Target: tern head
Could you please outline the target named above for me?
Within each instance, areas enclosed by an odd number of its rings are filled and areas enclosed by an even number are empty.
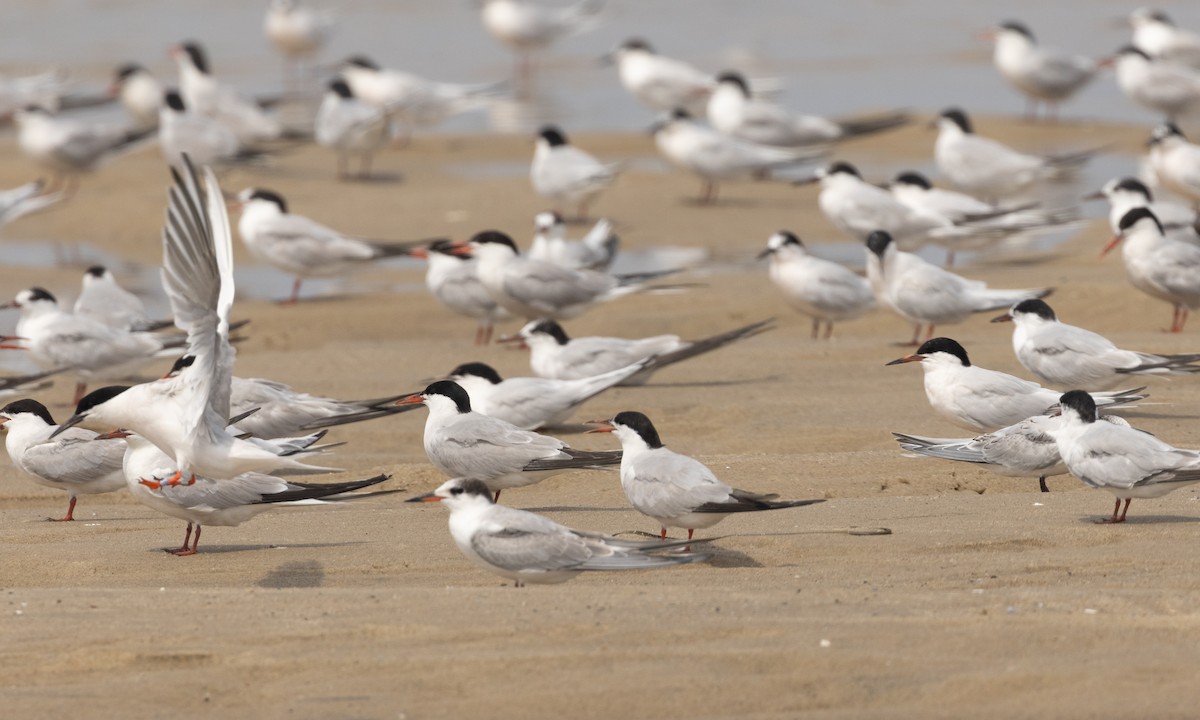
[[[1016,304],[1005,314],[992,319],[992,323],[1011,321],[1019,323],[1025,321],[1037,319],[1038,321],[1053,322],[1057,320],[1056,315],[1052,308],[1041,299],[1027,299]]]
[[[186,58],[195,69],[204,74],[209,74],[211,71],[207,56],[201,45],[194,41],[188,41],[181,44],[174,49],[173,54],[178,58]]]
[[[927,341],[919,347],[915,353],[889,362],[885,365],[893,365],[914,362],[930,361],[955,364],[964,367],[971,366],[966,350],[956,341],[950,338],[938,337]]]
[[[47,425],[56,425],[48,409],[40,402],[30,399],[22,399],[10,403],[0,409],[0,424],[4,424],[18,415],[25,414],[37,416]]]
[[[238,193],[237,200],[244,206],[256,205],[260,207],[275,207],[280,214],[288,214],[288,206],[286,200],[279,194],[271,190],[253,187],[244,189]]]
[[[1130,25],[1135,28],[1141,27],[1147,25],[1159,24],[1171,27],[1175,27],[1175,22],[1168,14],[1161,10],[1147,7],[1141,7],[1136,9],[1130,14],[1129,19]]]
[[[762,259],[768,256],[772,256],[789,248],[799,250],[803,250],[804,246],[800,238],[788,230],[780,230],[771,236],[768,240],[767,247],[757,255],[758,259]]]
[[[495,369],[485,363],[477,362],[472,362],[458,365],[448,374],[448,378],[460,384],[476,381],[483,381],[492,385],[499,384],[504,380]]]
[[[892,182],[892,185],[917,188],[924,190],[928,190],[932,189],[932,184],[925,176],[919,173],[911,171],[906,171],[897,175]]]
[[[1114,54],[1113,59],[1118,60],[1125,58],[1139,58],[1144,61],[1148,62],[1152,60],[1151,56],[1143,50],[1131,44],[1120,47]]]
[[[348,83],[343,79],[339,77],[331,81],[328,86],[328,90],[343,99],[353,99],[354,95]]]
[[[569,144],[567,137],[558,126],[548,125],[542,127],[537,134],[540,140],[550,147],[557,147],[564,146]]]
[[[1035,37],[1027,25],[1019,21],[1008,20],[998,24],[996,32],[998,36],[1009,35],[1022,37],[1030,43],[1036,42]]]
[[[1141,181],[1132,177],[1112,179],[1106,183],[1100,190],[1085,197],[1090,200],[1107,198],[1111,200],[1118,195],[1136,195],[1141,200],[1148,204],[1153,202],[1153,196],[1149,188]]]
[[[547,211],[536,214],[534,224],[536,232],[546,232],[555,228],[564,226],[564,222],[562,217],[559,213],[552,211]]]
[[[1130,210],[1123,215],[1118,223],[1118,230],[1101,252],[1099,257],[1103,257],[1111,251],[1124,239],[1132,233],[1139,232],[1153,232],[1160,236],[1165,232],[1160,221],[1148,207],[1137,207]]]
[[[185,369],[194,365],[196,357],[190,354],[185,354],[177,359],[173,364],[169,371],[162,378],[167,379],[176,377]]]
[[[377,72],[381,70],[381,67],[371,59],[363,55],[354,55],[346,59],[343,63],[343,68],[354,68],[360,70],[372,71]]]
[[[493,504],[492,493],[483,481],[471,478],[456,478],[447,481],[431,493],[411,498],[405,502],[442,502],[453,512],[456,508],[478,504],[489,505]]]
[[[519,250],[511,237],[500,231],[489,230],[475,234],[469,242],[470,247],[477,252],[485,254],[494,254],[514,256],[519,254]]]
[[[181,95],[176,89],[170,89],[164,92],[164,103],[167,108],[177,112],[186,112],[186,107]]]
[[[1146,146],[1151,147],[1168,141],[1177,138],[1182,141],[1186,141],[1186,138],[1178,126],[1171,122],[1167,122],[1156,126],[1153,130]]]
[[[125,426],[125,414],[128,396],[124,394],[131,386],[109,386],[95,390],[82,398],[76,407],[74,415],[56,429],[51,438],[69,428],[84,422],[108,426]]]
[[[611,432],[616,434],[625,447],[636,447],[643,446],[647,449],[655,449],[664,447],[653,424],[645,414],[635,411],[622,411],[609,420],[592,421],[588,424],[594,424],[600,426],[587,432],[592,433],[602,433]]]
[[[131,80],[134,76],[144,74],[149,74],[145,67],[136,63],[125,63],[115,69],[111,87],[111,91],[114,95],[119,92],[121,87]]]
[[[883,259],[889,247],[893,245],[893,239],[889,232],[878,230],[872,232],[868,237],[866,242],[867,248],[881,260]]]
[[[471,259],[468,246],[444,238],[432,241],[427,247],[414,249],[410,254],[415,257],[428,259],[434,255],[451,258],[464,262]]]
[[[939,115],[938,124],[939,128],[945,128],[952,125],[965,134],[973,134],[973,127],[971,121],[965,112],[959,108],[948,108]]]
[[[41,310],[48,310],[58,308],[56,297],[42,287],[33,287],[19,292],[11,302],[0,305],[0,309],[20,308],[24,312],[35,312]]]
[[[737,89],[744,98],[751,98],[751,92],[748,83],[743,75],[735,71],[726,71],[717,76],[717,81],[719,85],[725,85]]]
[[[571,340],[559,323],[551,319],[544,319],[530,322],[522,328],[519,335],[528,342],[548,341],[559,346],[565,346]]]
[[[395,406],[414,405],[424,403],[431,411],[444,410],[452,410],[459,414],[471,413],[471,407],[469,395],[459,384],[448,380],[441,380],[431,384],[423,391],[395,401]]]
[[[1084,423],[1092,423],[1096,421],[1097,415],[1095,402],[1091,395],[1081,390],[1072,390],[1062,395],[1059,402],[1062,414],[1065,418],[1076,419]]]
[[[621,43],[617,50],[618,54],[623,53],[643,53],[652,55],[657,53],[651,45],[651,44],[641,38],[630,38]]]
[[[95,265],[90,267],[85,271],[84,280],[87,283],[89,279],[98,280],[108,278],[112,278],[111,272],[105,267],[101,265]]]

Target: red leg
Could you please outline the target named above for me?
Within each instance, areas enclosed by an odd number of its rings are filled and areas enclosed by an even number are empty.
[[[933,338],[935,330],[935,325],[931,323],[928,327],[928,331],[924,337],[924,341],[927,341]]]
[[[661,539],[666,541],[667,537],[667,530],[665,527],[661,527]]]
[[[1118,497],[1115,501],[1113,513],[1111,518],[1104,519],[1095,521],[1098,524],[1115,524],[1124,522],[1124,514],[1117,515],[1121,507],[1121,501]],[[1126,500],[1126,512],[1128,508],[1129,500]]]
[[[694,529],[688,529],[688,538],[689,542],[693,539]]]
[[[493,500],[494,503],[498,502],[501,492],[501,490],[497,490],[494,495]]]
[[[1189,316],[1190,310],[1187,306],[1180,305],[1180,319],[1177,332],[1182,332],[1185,324]]]
[[[173,549],[169,548],[163,550],[166,552],[172,554],[177,554],[188,550],[193,528],[193,523],[188,522],[186,528],[185,539],[181,547],[177,549]]]
[[[827,321],[824,336],[824,340],[829,340],[831,337],[833,329],[833,321]]]
[[[178,556],[188,556],[197,554],[197,548],[201,533],[202,528],[199,524],[195,524],[195,533],[192,544],[191,549],[182,548],[176,551],[172,551],[172,554]]]
[[[280,304],[294,304],[298,302],[299,294],[303,280],[302,278],[297,276],[294,280],[292,292],[289,298]]]
[[[182,481],[182,472],[177,470],[176,473],[163,484],[174,487],[183,484],[189,486],[194,485],[196,481],[195,475],[191,474],[189,479],[186,483]]]
[[[74,520],[73,515],[77,500],[76,496],[71,496],[70,498],[68,510],[66,514],[63,518],[47,518],[47,520],[54,522],[68,522]]]
[[[817,339],[819,336],[820,323],[819,319],[814,318],[812,322],[811,335],[811,339]]]
[[[1120,517],[1119,522],[1125,522],[1127,512],[1129,508],[1131,502],[1131,498],[1126,498],[1124,504],[1124,506],[1121,513]]]

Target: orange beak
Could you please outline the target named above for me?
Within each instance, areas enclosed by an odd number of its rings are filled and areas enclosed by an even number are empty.
[[[429,252],[427,248],[415,248],[409,252],[409,256],[427,260],[429,256]]]
[[[924,356],[914,354],[899,358],[884,364],[887,366],[913,362],[920,362],[924,360]]]
[[[433,493],[429,493],[427,494],[411,498],[404,502],[439,502],[443,500],[443,498]]]
[[[1112,238],[1105,246],[1102,250],[1099,256],[1101,258],[1105,257],[1110,252],[1118,245],[1123,238],[1123,236],[1119,234],[1112,237]]]
[[[423,394],[417,393],[412,395],[402,398],[394,402],[394,406],[414,405],[423,403]]]
[[[586,434],[599,433],[610,433],[615,431],[615,428],[610,420],[593,420],[588,422],[585,424],[594,425],[598,425],[599,427],[586,431]]]
[[[121,439],[129,437],[132,433],[126,430],[121,429],[117,429],[106,433],[98,434],[93,440],[98,440]]]
[[[995,323],[1010,322],[1012,321],[1012,317],[1008,312],[999,316],[992,318],[989,322]]]

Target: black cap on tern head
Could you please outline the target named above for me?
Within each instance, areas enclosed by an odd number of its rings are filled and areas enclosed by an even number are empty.
[[[255,188],[248,196],[248,200],[260,200],[272,203],[276,205],[282,213],[288,213],[288,207],[284,198],[276,192],[267,189]]]
[[[888,246],[892,243],[893,239],[891,235],[885,231],[879,230],[871,233],[868,237],[866,242],[868,249],[878,257],[882,258]]]
[[[33,287],[28,289],[30,301],[47,301],[57,303],[56,297],[42,287]]]
[[[838,161],[829,165],[825,170],[825,176],[829,176],[837,174],[847,174],[860,179],[862,178],[860,171],[853,165],[844,161]]]
[[[717,76],[718,83],[728,83],[737,86],[740,90],[744,97],[751,97],[751,92],[749,86],[743,75],[735,71],[726,71]]]
[[[444,380],[435,382],[429,385],[421,394],[425,396],[438,395],[446,397],[450,399],[454,402],[459,413],[463,414],[471,412],[471,408],[469,394],[459,385],[452,381]]]
[[[119,395],[129,389],[131,386],[108,386],[96,390],[83,397],[79,402],[75,410],[75,415],[81,415]]]
[[[537,322],[530,330],[531,333],[542,333],[548,335],[554,339],[559,346],[568,344],[570,339],[560,325],[555,321],[551,319],[545,319]]]
[[[211,72],[206,53],[203,49],[200,44],[194,41],[188,41],[180,44],[180,49],[188,55],[193,65],[201,72],[207,74]]]
[[[85,272],[85,274],[96,278],[102,278],[108,270],[103,265],[95,265],[88,268]]]
[[[690,120],[692,117],[691,113],[686,109],[677,107],[671,111],[670,116],[672,120]]]
[[[22,413],[29,413],[39,416],[47,425],[54,425],[56,424],[47,408],[41,403],[35,400],[29,399],[22,399],[10,403],[0,409],[0,414],[5,414],[10,416]]]
[[[492,492],[483,481],[473,478],[466,478],[456,480],[454,485],[448,488],[447,491],[451,496],[459,497],[464,496],[474,496],[486,499],[490,505],[494,502]]]
[[[1010,312],[1013,314],[1022,313],[1035,315],[1045,320],[1052,321],[1056,320],[1056,314],[1048,304],[1039,299],[1027,299],[1015,305]]]
[[[635,411],[623,411],[615,416],[611,422],[615,425],[620,425],[628,427],[636,432],[651,449],[664,447],[653,424],[645,414]]]
[[[964,367],[971,365],[966,351],[958,342],[952,339],[943,337],[939,337],[928,340],[920,346],[915,354],[924,356],[940,352],[951,354],[959,359]]]
[[[911,171],[901,172],[894,180],[892,184],[899,184],[920,187],[926,190],[932,189],[932,185],[928,179],[923,175],[919,173]]]
[[[1171,26],[1175,26],[1175,23],[1171,17],[1164,11],[1158,9],[1154,9],[1149,11],[1146,17],[1160,23]]]
[[[1152,193],[1146,185],[1136,178],[1128,177],[1122,179],[1114,185],[1114,190],[1131,192],[1135,192],[1143,196],[1147,202],[1152,202],[1153,198]]]
[[[544,140],[552,147],[557,147],[567,145],[568,141],[564,133],[556,126],[547,125],[542,127],[539,131],[538,136]]]
[[[1115,55],[1119,56],[1130,55],[1136,55],[1141,57],[1148,61],[1152,59],[1148,53],[1141,49],[1133,45],[1129,44],[1123,46],[1116,51]]]
[[[1147,144],[1151,146],[1171,137],[1178,137],[1182,139],[1186,139],[1179,127],[1175,124],[1171,122],[1166,122],[1155,127],[1152,131],[1150,139]]]
[[[115,76],[118,81],[124,81],[134,74],[145,70],[145,68],[139,64],[135,63],[127,63],[118,67],[115,72]]]
[[[959,127],[962,132],[969,134],[973,133],[973,127],[966,113],[962,110],[958,108],[951,108],[944,110],[939,117],[949,120]]]
[[[501,231],[488,230],[478,233],[470,239],[470,243],[487,244],[492,243],[505,245],[512,249],[514,253],[520,253],[513,239]]]
[[[331,81],[328,86],[329,90],[335,93],[340,97],[344,99],[351,99],[355,97],[349,85],[344,79],[339,77]]]
[[[496,370],[490,366],[486,364],[478,362],[472,362],[459,365],[448,374],[451,377],[472,376],[481,378],[486,380],[492,384],[498,384],[502,382],[502,378]]]
[[[196,358],[194,355],[187,354],[178,358],[173,364],[167,375],[172,376],[193,365],[194,365]]]
[[[1023,35],[1031,41],[1035,40],[1035,38],[1028,26],[1021,22],[1011,20],[1000,23],[998,27],[1001,29],[1009,31]]]
[[[436,239],[428,245],[428,252],[432,253],[436,253],[457,259],[464,262],[471,259],[469,255],[460,253],[458,250],[460,246],[450,239]]]
[[[1062,395],[1059,402],[1062,409],[1069,409],[1077,413],[1085,423],[1091,423],[1096,421],[1096,406],[1093,398],[1087,392],[1080,390],[1072,390]]]
[[[1160,221],[1148,207],[1138,207],[1130,210],[1122,216],[1118,224],[1118,231],[1123,233],[1135,224],[1146,218],[1151,218],[1161,234],[1164,231]]]
[[[646,41],[640,38],[629,38],[621,44],[620,48],[624,50],[639,50],[650,53],[654,53],[655,52],[652,46]]]
[[[164,94],[164,101],[167,106],[173,110],[180,112],[186,111],[186,108],[184,102],[180,93],[174,89],[168,89]]]
[[[799,247],[805,247],[799,237],[789,230],[781,230],[776,233],[776,236],[782,238],[782,246],[791,245],[795,245]]]
[[[344,61],[345,65],[353,66],[365,69],[380,71],[380,66],[372,60],[363,55],[356,55],[348,58]]]

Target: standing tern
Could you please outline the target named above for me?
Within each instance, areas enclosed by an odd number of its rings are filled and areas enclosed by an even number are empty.
[[[542,212],[535,215],[535,234],[527,256],[532,259],[552,262],[573,269],[607,270],[615,258],[619,244],[619,238],[613,231],[613,224],[605,219],[600,219],[585,236],[578,240],[570,240],[565,237],[565,222],[558,212]]]
[[[940,415],[959,426],[980,431],[991,432],[1033,416],[1044,413],[1058,402],[1059,392],[1005,373],[972,365],[965,349],[953,339],[941,337],[927,341],[913,354],[893,360],[887,366],[920,361],[924,373],[924,389],[931,407]],[[1144,387],[1124,390],[1093,393],[1096,402],[1103,406],[1128,404],[1147,398],[1146,394],[1138,394]]]
[[[291,294],[283,303],[292,304],[298,301],[301,286],[304,278],[342,275],[369,262],[399,256],[407,256],[418,243],[389,243],[366,240],[346,235],[301,215],[290,213],[286,200],[276,192],[258,188],[246,188],[237,195],[241,210],[238,231],[247,249],[259,260],[295,276]]]
[[[834,323],[855,319],[864,315],[875,307],[875,298],[869,283],[863,278],[842,265],[810,255],[797,235],[783,229],[770,237],[766,249],[759,254],[759,258],[770,257],[769,274],[772,281],[783,293],[789,304],[800,312],[812,318],[812,338],[818,338],[822,322],[825,325],[824,339],[830,339]]]
[[[1142,7],[1133,11],[1128,18],[1133,31],[1132,44],[1156,58],[1200,68],[1200,34],[1178,27],[1171,17],[1162,11],[1146,7]]]
[[[827,219],[842,232],[862,243],[875,231],[886,231],[897,242],[913,241],[913,245],[920,244],[935,229],[953,224],[946,219],[922,214],[906,205],[885,189],[865,181],[856,167],[846,162],[838,161],[816,171],[812,177],[796,181],[797,186],[819,181],[821,189],[818,199],[818,206]]]
[[[559,127],[546,125],[540,131],[536,142],[530,170],[530,179],[535,192],[555,205],[560,213],[568,206],[574,206],[577,219],[586,221],[589,205],[614,182],[624,163],[603,163],[590,154],[572,145]]]
[[[1040,46],[1029,28],[1021,22],[1005,21],[988,34],[994,41],[993,62],[1003,77],[1028,99],[1027,116],[1036,119],[1038,103],[1045,102],[1051,117],[1056,119],[1058,104],[1074,95],[1092,80],[1098,69],[1097,61],[1087,57],[1067,54],[1061,51]]]
[[[263,30],[267,39],[284,58],[295,74],[303,60],[316,54],[327,42],[337,24],[337,15],[331,11],[302,5],[299,0],[270,0],[264,19]]]
[[[649,289],[644,282],[669,273],[642,273],[627,275],[614,275],[588,270],[574,270],[558,265],[521,256],[515,244],[509,236],[497,231],[484,231],[473,236],[469,244],[472,256],[478,259],[476,271],[480,281],[497,303],[515,315],[531,320],[544,318],[567,319],[580,315],[595,304]]]
[[[1172,121],[1200,105],[1200,70],[1170,61],[1154,59],[1144,51],[1131,45],[1123,47],[1107,62],[1115,66],[1117,84],[1129,99]]]
[[[212,73],[206,52],[198,43],[190,41],[172,48],[171,55],[175,59],[179,75],[180,91],[187,107],[193,111],[219,120],[236,135],[240,143],[251,143],[277,139],[283,134],[283,128],[278,119],[266,113],[256,102],[241,95],[236,89],[219,81]]]
[[[652,128],[657,149],[672,164],[698,175],[703,182],[700,204],[708,204],[716,201],[719,182],[753,177],[766,179],[774,170],[812,162],[825,153],[822,149],[784,148],[760,144],[721,133],[694,120],[686,110],[676,109],[667,116],[659,119]]]
[[[39,484],[67,492],[70,498],[67,514],[58,521],[72,521],[78,496],[117,491],[125,485],[120,463],[125,452],[125,442],[118,440],[94,442],[97,433],[79,428],[73,428],[51,439],[58,426],[45,406],[34,400],[25,399],[9,403],[0,410],[0,427],[6,432],[5,447],[14,466]]]
[[[361,158],[358,178],[370,178],[372,156],[392,139],[391,123],[387,113],[356,98],[349,84],[340,77],[331,81],[318,110],[314,128],[315,138],[318,144],[333,149],[337,155],[337,172],[339,180],[349,178],[350,156],[357,155]]]
[[[1049,156],[1039,156],[1022,153],[996,141],[975,134],[972,123],[965,112],[955,107],[942,112],[937,121],[938,135],[935,145],[934,157],[938,170],[962,190],[982,199],[995,202],[1027,193],[1040,183],[1082,164],[1095,154],[1095,150],[1081,151]]]
[[[478,320],[475,338],[475,345],[487,345],[492,339],[494,322],[511,318],[511,313],[497,302],[480,280],[477,273],[478,261],[465,252],[460,246],[449,240],[443,239],[432,242],[427,248],[415,248],[410,255],[427,260],[426,286],[438,301],[453,312]]]
[[[856,120],[837,121],[811,115],[793,115],[778,105],[752,94],[748,81],[740,73],[729,71],[717,75],[717,84],[706,106],[706,118],[717,131],[749,141],[765,145],[788,147],[834,142],[876,133],[902,126],[910,121],[909,115],[901,112],[884,113]]]
[[[642,104],[656,112],[669,112],[679,109],[685,109],[698,115],[704,113],[707,102],[716,85],[714,77],[681,61],[658,54],[645,40],[631,37],[606,56],[616,62],[620,83]]]
[[[498,500],[501,490],[531,485],[553,475],[576,469],[592,469],[620,464],[621,451],[590,452],[573,449],[561,440],[517,427],[508,422],[473,411],[467,391],[453,381],[437,381],[421,392],[396,401],[396,406],[425,404],[429,412],[423,433],[423,445],[430,462],[442,472],[451,477],[473,477],[483,482]]]
[[[160,81],[142,65],[135,63],[127,63],[117,68],[110,88],[110,94],[118,98],[122,106],[138,128],[155,128],[158,124],[165,91]]]
[[[1154,128],[1149,142],[1150,148],[1149,156],[1150,164],[1159,182],[1163,187],[1184,197],[1196,205],[1200,205],[1200,146],[1190,143],[1177,126],[1172,123],[1165,123]]]
[[[480,9],[484,27],[493,37],[511,47],[514,51],[516,64],[515,77],[527,83],[532,77],[532,51],[546,47],[561,38],[588,31],[597,25],[604,0],[580,0],[564,7],[554,7],[532,0],[482,0]]]
[[[234,299],[232,236],[221,190],[211,169],[204,169],[206,192],[201,192],[196,170],[186,161],[183,173],[171,168],[175,181],[171,189],[163,235],[164,261],[162,279],[177,325],[188,333],[187,353],[195,358],[191,365],[174,376],[131,387],[110,387],[95,391],[81,400],[73,417],[58,430],[84,421],[133,431],[149,440],[175,461],[178,469],[166,484],[194,483],[195,474],[223,479],[247,472],[311,473],[329,470],[304,464],[263,443],[252,443],[235,437],[225,428],[230,417],[231,375],[235,352],[229,341],[229,313]]]
[[[1173,320],[1169,332],[1176,333],[1181,332],[1191,309],[1200,308],[1200,246],[1192,242],[1168,238],[1164,233],[1163,227],[1151,210],[1144,206],[1128,211],[1118,225],[1118,232],[1100,253],[1102,257],[1123,241],[1122,255],[1127,275],[1133,286],[1154,298],[1166,301],[1174,306]]]
[[[1107,199],[1110,204],[1109,221],[1112,233],[1120,233],[1119,223],[1129,211],[1138,207],[1146,207],[1150,209],[1163,226],[1165,234],[1172,239],[1200,243],[1197,226],[1200,219],[1195,209],[1178,203],[1160,199],[1156,200],[1147,186],[1137,178],[1125,177],[1108,181],[1102,189],[1085,197],[1086,200]]]
[[[777,494],[760,494],[731,487],[718,479],[708,467],[691,457],[674,452],[663,445],[652,422],[641,412],[624,411],[609,420],[595,421],[600,427],[588,432],[614,432],[621,443],[624,454],[621,463],[621,484],[627,498],[636,510],[660,523],[662,540],[667,538],[667,526],[686,529],[691,542],[695,529],[711,527],[732,514],[782,509],[822,503],[823,499],[792,500],[780,501]]]
[[[516,588],[528,583],[545,584],[563,583],[584,571],[642,570],[686,564],[706,560],[707,555],[691,553],[660,555],[653,552],[681,548],[687,541],[634,541],[572,529],[530,512],[497,505],[490,496],[489,487],[478,479],[455,478],[448,481],[431,493],[411,499],[407,502],[442,502],[450,512],[449,527],[456,546],[470,561],[484,569],[514,581]]]
[[[530,364],[534,374],[544,378],[563,380],[576,380],[595,376],[623,368],[653,358],[652,362],[643,369],[619,382],[619,386],[643,385],[656,372],[666,366],[718,349],[738,340],[751,337],[771,329],[772,320],[761,321],[698,340],[686,341],[675,335],[663,335],[633,340],[613,337],[569,337],[559,323],[553,320],[530,321],[514,337],[500,338],[500,342],[519,342],[530,349]]]
[[[991,322],[1013,322],[1013,349],[1020,363],[1042,381],[1056,386],[1090,391],[1106,389],[1129,380],[1128,375],[1182,375],[1200,373],[1200,354],[1180,355],[1161,355],[1120,349],[1106,338],[1094,332],[1060,322],[1053,310],[1044,300],[1024,300]]]
[[[115,431],[98,437],[124,437],[129,445],[122,462],[122,480],[137,501],[161,513],[187,521],[185,539],[180,549],[168,548],[166,552],[178,556],[196,555],[203,526],[237,526],[266,511],[285,505],[320,505],[357,496],[347,494],[385,482],[392,476],[384,474],[363,480],[322,484],[291,482],[269,475],[249,471],[224,480],[198,476],[195,483],[172,485],[166,480],[177,471],[174,462],[156,446],[144,438],[126,431]]]
[[[1059,453],[1056,435],[1063,422],[1062,415],[1037,415],[994,432],[970,438],[933,438],[892,432],[902,449],[921,456],[979,464],[1000,475],[1011,477],[1038,477],[1040,492],[1049,492],[1045,478],[1068,473]],[[1129,426],[1125,420],[1114,414],[1099,418],[1110,423]]]
[[[623,367],[588,377],[566,380],[537,377],[512,377],[504,379],[490,366],[480,362],[465,363],[454,368],[446,377],[468,392],[472,409],[476,412],[499,419],[525,430],[531,430],[560,425],[572,416],[578,407],[591,398],[642,372],[654,362],[652,357],[635,362]]]
[[[53,184],[56,189],[63,184],[69,194],[76,189],[79,175],[94,170],[106,161],[139,146],[154,131],[146,129],[131,130],[121,126],[103,126],[79,120],[58,117],[40,106],[29,106],[13,114],[17,127],[17,145],[24,154],[53,173]]]
[[[184,155],[203,165],[213,165],[254,161],[262,154],[258,151],[245,146],[234,131],[219,119],[190,110],[178,91],[172,89],[165,92],[158,125],[158,138],[161,152],[167,163],[177,167],[182,166]]]
[[[868,276],[878,299],[913,324],[915,329],[912,344],[916,344],[922,327],[928,326],[926,341],[932,337],[935,326],[961,322],[973,314],[1009,307],[1025,299],[1046,297],[1053,288],[1012,289],[991,289],[982,281],[970,280],[940,268],[911,253],[900,251],[886,232],[874,232],[867,239],[868,255],[867,262]]]
[[[1073,390],[1061,396],[1063,422],[1056,436],[1060,454],[1069,472],[1090,487],[1107,490],[1116,497],[1112,517],[1097,522],[1104,524],[1123,523],[1132,498],[1156,498],[1187,485],[1200,482],[1200,451],[1176,448],[1145,432],[1130,427],[1098,422],[1094,399],[1083,391]]]

